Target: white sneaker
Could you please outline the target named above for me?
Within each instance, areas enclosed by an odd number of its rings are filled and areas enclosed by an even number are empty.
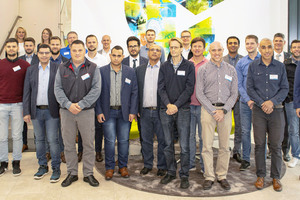
[[[293,168],[297,165],[299,159],[294,157],[293,157],[291,161],[288,163],[288,167]]]

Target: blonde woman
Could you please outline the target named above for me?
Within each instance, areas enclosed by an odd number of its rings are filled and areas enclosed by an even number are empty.
[[[24,39],[26,38],[27,34],[26,30],[22,27],[18,27],[15,34],[15,38],[18,40],[18,44],[19,48],[18,55],[19,56],[25,55],[24,44]]]

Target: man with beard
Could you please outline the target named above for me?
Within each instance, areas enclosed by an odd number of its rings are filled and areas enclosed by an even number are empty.
[[[17,176],[21,174],[20,163],[22,156],[22,137],[23,123],[24,123],[22,114],[23,108],[22,106],[23,90],[25,75],[27,68],[30,66],[28,62],[18,58],[18,41],[14,38],[10,38],[5,42],[5,46],[6,58],[0,61],[0,105],[0,131],[0,160],[1,164],[0,169],[0,177],[7,171],[8,165],[8,142],[9,118],[11,118],[11,123],[10,123],[12,135],[13,143],[13,160],[12,164],[13,170],[13,175]]]
[[[52,55],[50,59],[50,61],[54,62],[55,63],[60,64],[65,62],[69,60],[68,59],[61,55],[60,51],[61,49],[61,40],[58,36],[54,36],[50,38],[50,46]]]

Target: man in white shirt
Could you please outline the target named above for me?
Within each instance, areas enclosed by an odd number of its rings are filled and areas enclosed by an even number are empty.
[[[107,59],[108,63],[110,62],[110,55],[109,57],[110,51],[111,39],[109,35],[104,35],[102,38],[101,42],[103,46],[103,49],[99,50],[98,53],[102,55]]]
[[[181,32],[181,38],[183,42],[183,49],[182,56],[186,59],[188,59],[188,57],[191,47],[190,49],[191,35],[190,31],[186,30],[185,30]]]
[[[102,55],[97,52],[98,42],[97,37],[94,35],[88,35],[86,38],[86,46],[88,50],[88,51],[85,55],[85,56],[89,61],[94,62],[97,66],[97,68],[99,68],[105,65],[109,64],[109,61]]]

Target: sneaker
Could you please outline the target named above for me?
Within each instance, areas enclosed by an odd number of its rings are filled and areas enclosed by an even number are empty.
[[[44,165],[41,165],[39,168],[37,173],[35,174],[34,175],[34,179],[39,180],[45,176],[47,173],[48,175],[48,166]]]
[[[242,159],[241,165],[239,169],[240,171],[244,171],[249,168],[250,168],[250,162],[243,160]]]
[[[160,183],[163,184],[168,184],[169,183],[177,177],[172,175],[171,175],[167,173],[164,177],[164,178],[161,179]]]
[[[6,172],[8,167],[8,163],[6,162],[1,162],[0,171],[0,176],[1,176]]]
[[[50,179],[50,183],[55,183],[59,181],[60,179],[61,172],[60,169],[53,169],[53,172]]]
[[[20,161],[18,160],[16,160],[12,162],[13,171],[13,175],[15,176],[19,176],[21,173],[20,165]]]
[[[188,170],[191,171],[196,171],[196,167],[192,167]]]
[[[293,157],[291,161],[288,163],[288,167],[293,168],[297,165],[299,159],[294,157]]]

